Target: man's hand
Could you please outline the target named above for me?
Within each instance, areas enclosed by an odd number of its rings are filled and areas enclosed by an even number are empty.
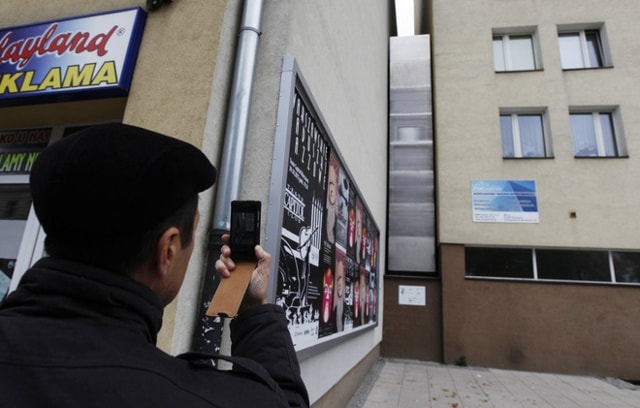
[[[246,292],[240,306],[240,312],[241,312],[256,306],[267,303],[267,293],[269,281],[269,272],[271,255],[267,252],[258,244],[255,248],[255,254],[258,261],[254,270]],[[215,264],[215,268],[220,277],[224,279],[230,276],[236,266],[231,257],[231,250],[228,245],[229,239],[229,234],[223,234],[222,239],[224,244],[221,248],[221,253],[220,257]]]

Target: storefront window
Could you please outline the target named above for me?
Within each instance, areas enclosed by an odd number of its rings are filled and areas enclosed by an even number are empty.
[[[27,184],[0,184],[0,300],[4,298],[8,291],[16,262],[31,203],[31,199],[28,186]]]
[[[4,130],[0,131],[0,301],[7,295],[19,261],[23,236],[27,227],[31,203],[28,181],[28,176],[35,161],[40,153],[50,143],[52,132],[51,128]],[[35,244],[32,239],[29,244],[24,245],[33,247]]]

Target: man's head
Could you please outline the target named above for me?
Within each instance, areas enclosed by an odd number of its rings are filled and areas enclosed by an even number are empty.
[[[44,247],[50,255],[94,265],[121,274],[130,275],[158,252],[157,244],[164,232],[173,227],[177,231],[181,246],[186,249],[191,243],[197,208],[197,195],[215,182],[216,170],[200,150],[188,143],[141,128],[122,124],[109,124],[86,128],[53,144],[42,152],[34,164],[30,177],[34,209],[47,235]]]

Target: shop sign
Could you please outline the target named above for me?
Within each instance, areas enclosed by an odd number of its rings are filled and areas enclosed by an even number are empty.
[[[535,180],[472,180],[472,196],[473,222],[514,223],[539,223],[539,218]]]
[[[0,175],[13,174],[28,174],[40,152],[48,145],[51,134],[51,128],[44,128],[42,129],[12,130],[6,131],[0,131]]]
[[[122,96],[128,94],[146,17],[146,13],[140,7],[118,11],[51,21],[30,25],[0,29],[0,106]]]

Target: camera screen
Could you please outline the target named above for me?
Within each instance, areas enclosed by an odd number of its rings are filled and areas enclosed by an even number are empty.
[[[256,214],[251,212],[241,212],[234,214],[231,228],[233,232],[233,240],[232,245],[238,245],[245,246],[255,244],[255,240],[257,220]]]

